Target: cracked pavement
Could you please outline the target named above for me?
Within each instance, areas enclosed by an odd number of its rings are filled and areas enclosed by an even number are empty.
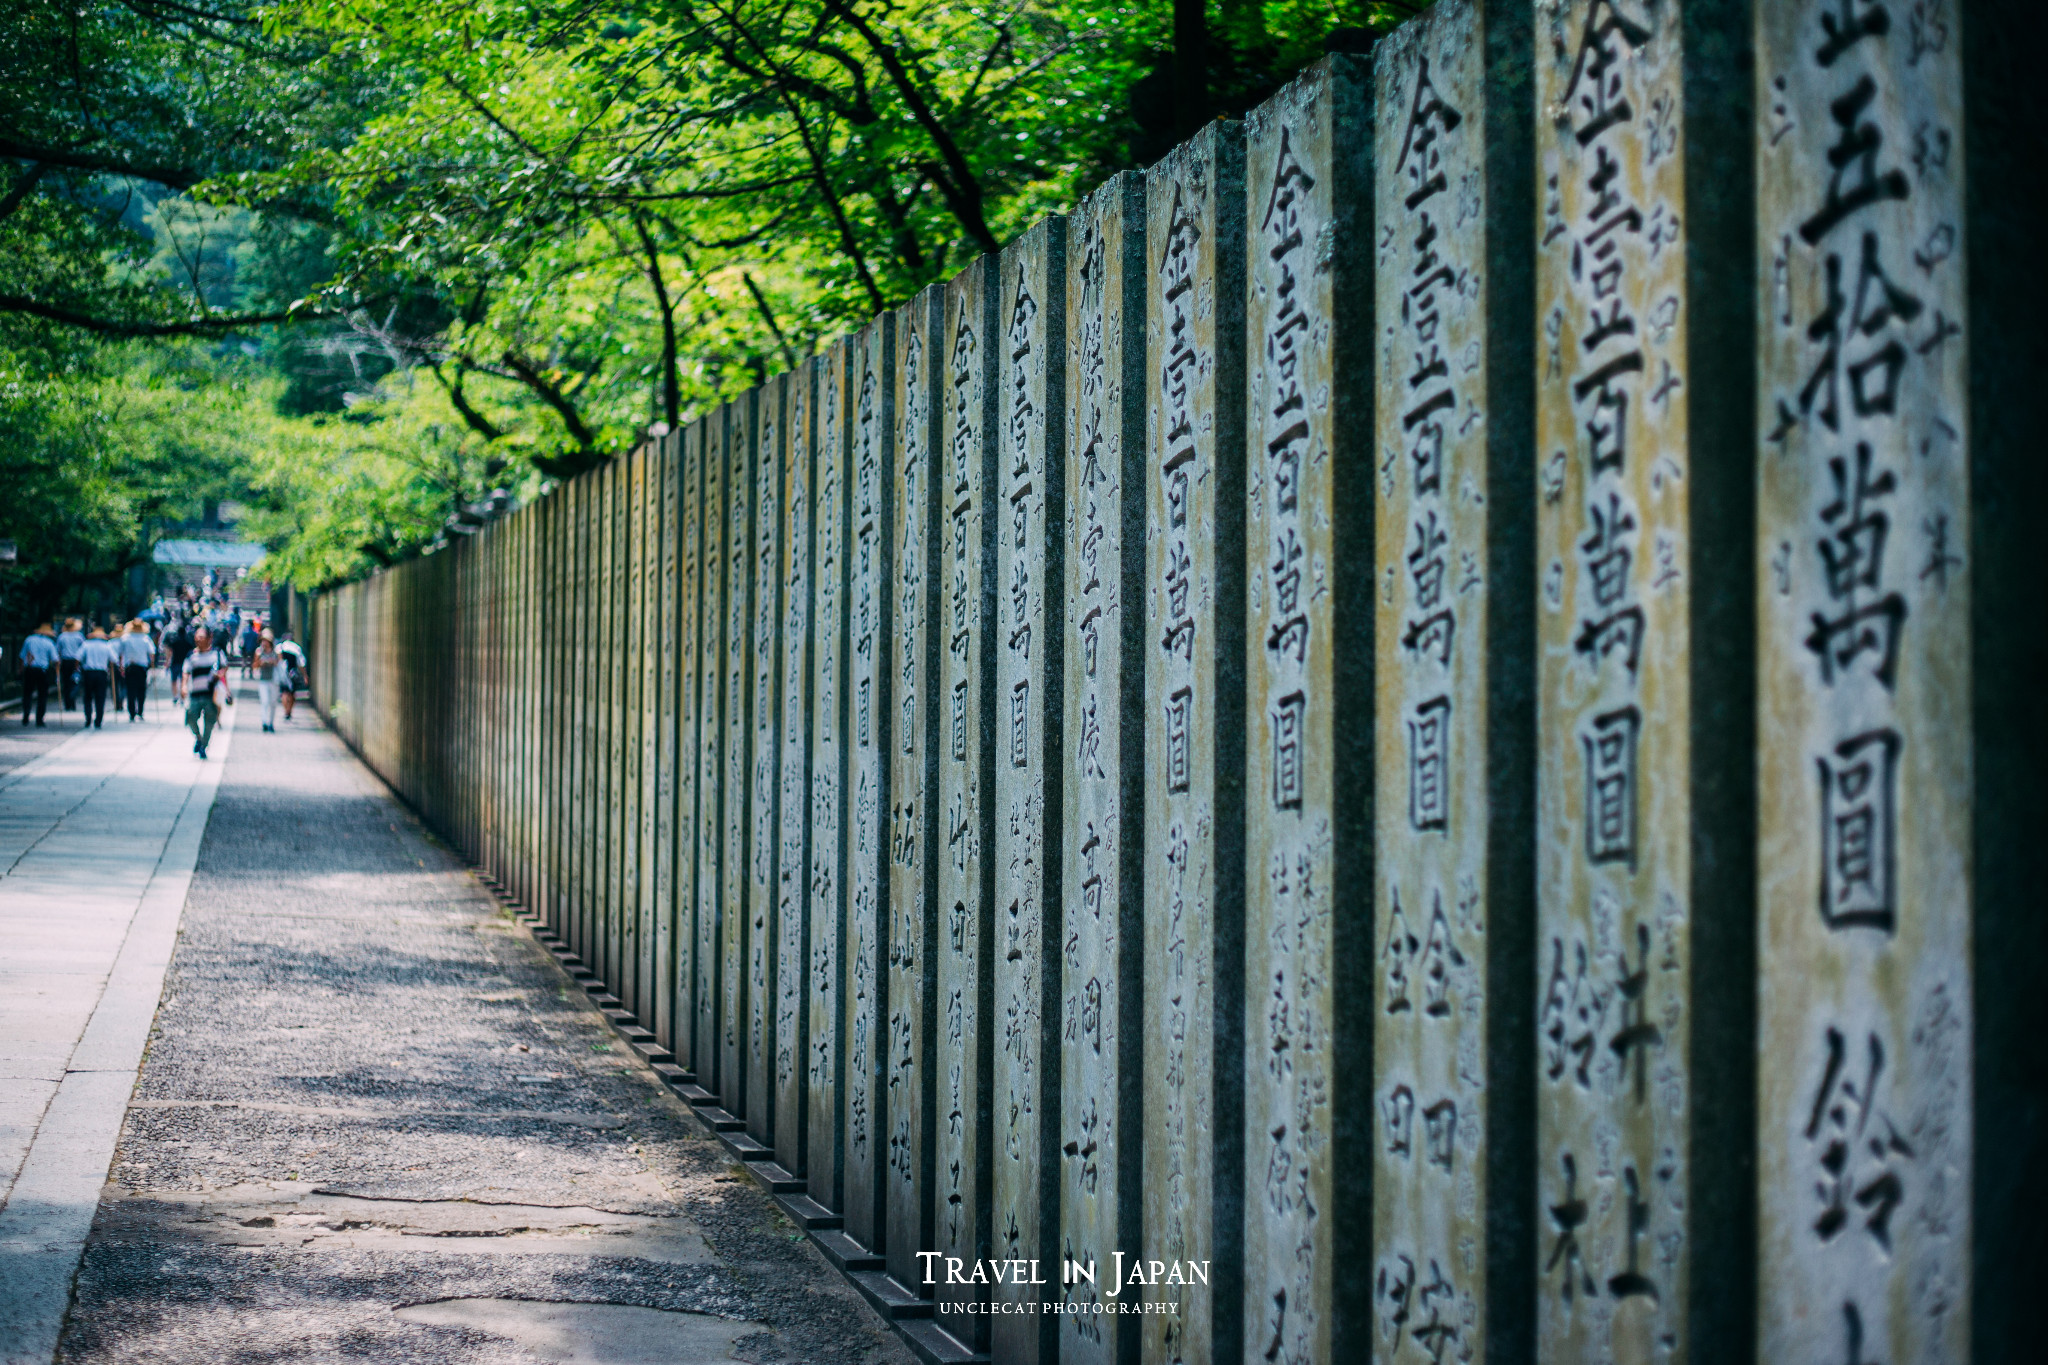
[[[290,1362],[717,1361],[909,1362],[894,1336],[603,1021],[583,993],[329,733],[304,719],[273,734],[247,733],[233,746],[198,864],[150,1046],[80,1271],[59,1361]]]

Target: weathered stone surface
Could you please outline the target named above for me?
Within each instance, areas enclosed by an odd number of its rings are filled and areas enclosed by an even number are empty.
[[[751,1135],[765,1143],[773,1143],[776,914],[780,894],[778,860],[780,721],[782,535],[782,496],[787,456],[787,399],[789,375],[772,377],[758,392],[754,446],[752,519],[754,543],[749,570],[752,578],[749,728],[750,737],[748,813],[745,1016],[747,1081],[745,1118]]]
[[[933,1250],[968,1265],[991,1255],[991,1166],[995,803],[995,539],[1000,518],[994,505],[1001,348],[996,261],[985,256],[946,286],[935,362],[942,366],[937,470],[941,521],[937,560],[939,657],[934,697],[939,715],[937,812],[941,839],[936,904],[940,920],[936,963],[937,1027]],[[939,1318],[939,1325],[972,1349],[987,1349],[987,1317],[956,1313]],[[936,1293],[942,1305],[985,1304],[986,1285],[950,1285],[941,1273]]]
[[[1248,259],[1247,601],[1245,1234],[1244,1341],[1285,1365],[1362,1357],[1369,1349],[1371,1178],[1371,996],[1361,985],[1340,990],[1340,974],[1371,960],[1371,630],[1371,180],[1368,70],[1341,56],[1318,65],[1247,117]]]
[[[639,671],[636,772],[634,813],[638,826],[639,854],[635,905],[636,947],[629,964],[640,1019],[652,1028],[663,1013],[658,983],[659,936],[657,927],[659,880],[657,868],[660,846],[657,816],[660,801],[661,669],[672,627],[661,613],[665,586],[664,557],[667,540],[662,496],[668,441],[664,438],[648,442],[644,449],[639,561],[643,592],[637,615],[640,645],[636,655]]]
[[[921,1294],[923,1277],[916,1253],[931,1246],[931,1228],[935,958],[937,715],[932,689],[937,667],[936,587],[938,386],[944,355],[939,341],[943,291],[935,285],[897,312],[894,358],[895,434],[890,519],[892,617],[884,666],[889,670],[893,727],[886,755],[889,801],[885,1071],[887,1147],[884,1176],[886,1269],[899,1283]]]
[[[1243,1181],[1243,733],[1217,718],[1242,714],[1244,678],[1244,405],[1245,193],[1242,125],[1217,123],[1147,172],[1146,328],[1145,565],[1143,585],[1144,868],[1143,1251],[1146,1259],[1206,1265],[1208,1283],[1153,1285],[1144,1297],[1176,1308],[1142,1320],[1143,1358],[1152,1365],[1216,1359],[1239,1338],[1242,1228],[1233,1208]]]
[[[725,746],[724,695],[727,609],[726,510],[726,411],[721,408],[698,422],[703,488],[701,552],[705,586],[700,601],[696,940],[697,1085],[722,1094],[720,1069],[721,1051],[719,1025],[721,882],[723,811],[722,755]]]
[[[844,1034],[840,968],[845,956],[846,804],[850,747],[846,739],[849,644],[849,535],[851,348],[843,342],[828,346],[820,363],[815,512],[813,667],[810,704],[811,822],[812,857],[809,882],[808,975],[809,1012],[805,1062],[808,1097],[805,1172],[810,1196],[829,1207],[840,1208],[843,1185]]]
[[[655,1036],[678,1057],[687,1057],[678,1023],[677,975],[678,913],[685,903],[680,887],[677,805],[681,797],[679,762],[688,749],[681,736],[682,653],[687,644],[681,625],[686,618],[681,596],[689,583],[683,560],[682,432],[673,430],[662,439],[658,472],[659,527],[658,592],[652,605],[650,635],[655,654],[655,727],[650,751],[653,842],[650,969]]]
[[[1065,639],[1061,705],[1073,739],[1062,749],[1061,900],[1060,1106],[1055,1137],[1060,1153],[1060,1263],[1074,1262],[1097,1275],[1062,1287],[1061,1298],[1090,1309],[1059,1318],[1059,1354],[1062,1361],[1113,1361],[1136,1332],[1136,1320],[1103,1316],[1092,1309],[1114,1291],[1115,1253],[1137,1245],[1140,1088],[1143,803],[1141,614],[1145,367],[1144,312],[1145,223],[1142,179],[1123,173],[1083,200],[1068,221],[1066,320],[1065,539],[1070,548],[1056,625]]]
[[[891,535],[894,450],[894,383],[895,315],[883,314],[851,343],[851,487],[848,598],[850,614],[848,869],[847,873],[844,1211],[847,1233],[871,1250],[881,1250],[884,1239],[886,994],[885,980],[889,866],[887,856],[891,676],[884,657],[892,631]]]
[[[597,856],[600,894],[593,908],[593,964],[602,979],[616,991],[621,984],[622,928],[627,862],[623,779],[625,763],[624,735],[628,711],[626,688],[630,672],[619,658],[602,663],[597,694],[601,718]],[[600,595],[597,639],[618,648],[626,643],[626,600],[629,574],[626,559],[626,529],[630,517],[629,458],[611,461],[601,470],[600,535]]]
[[[749,392],[726,405],[726,514],[723,685],[724,703],[721,769],[723,812],[721,835],[718,1024],[721,1053],[717,1092],[728,1112],[743,1116],[747,1113],[749,1070],[746,943],[752,884],[747,841],[751,832],[752,684],[754,558],[752,505],[757,491],[753,476],[759,392]]]
[[[621,866],[621,900],[619,908],[619,955],[614,977],[624,1006],[644,1020],[649,1014],[643,974],[645,960],[643,925],[647,845],[643,818],[649,807],[643,793],[647,675],[653,657],[646,628],[650,504],[648,474],[651,446],[644,442],[634,452],[621,476],[628,492],[622,539],[625,559],[624,610],[620,633],[628,648],[620,667],[622,690],[621,762],[618,777],[621,799],[618,858]]]
[[[1056,1277],[1058,1184],[1053,1136],[1057,1131],[1060,902],[1057,847],[1061,712],[1056,695],[1063,673],[1057,595],[1064,567],[1063,496],[1066,221],[1052,217],[1031,228],[1000,255],[998,317],[1002,338],[998,479],[996,574],[995,859],[996,870],[995,995],[998,1034],[994,1068],[993,1255],[1000,1259],[1038,1261],[1048,1286]],[[1010,1312],[993,1319],[992,1351],[1004,1361],[1031,1362],[1055,1358],[1055,1321],[1044,1314]],[[1006,1283],[993,1290],[998,1303],[1037,1303],[1049,1296],[1044,1285]]]
[[[807,1014],[812,1002],[807,986],[811,812],[810,702],[812,687],[814,457],[817,449],[818,361],[806,358],[789,378],[786,401],[788,454],[781,493],[782,652],[778,770],[779,831],[777,848],[774,1145],[778,1163],[793,1173],[805,1170]],[[826,857],[831,850],[819,844],[817,854]]]
[[[676,935],[672,985],[677,999],[675,1053],[694,1076],[703,1077],[702,1021],[699,1009],[699,939],[697,924],[700,898],[701,810],[705,795],[700,779],[703,738],[702,641],[706,585],[709,577],[704,556],[704,421],[689,424],[681,434],[679,503],[682,517],[678,661],[678,788],[675,814],[678,876],[675,901]]]
[[[1757,481],[1759,1017],[1759,1358],[1909,1361],[1966,1359],[1972,1347],[1972,921],[1971,431],[1963,125],[1963,51],[1955,6],[1844,5],[1807,0],[1755,9],[1758,317]]]
[[[1546,1360],[1668,1361],[1688,1356],[1690,1030],[1692,748],[1688,655],[1696,566],[1690,539],[1682,50],[1676,7],[1637,11],[1575,1],[1539,21],[1537,49],[1539,215],[1537,400],[1538,486],[1538,1048],[1539,1356]]]
[[[1413,1349],[1483,1359],[1482,1314],[1486,1299],[1486,1089],[1488,776],[1487,525],[1486,100],[1481,23],[1476,5],[1449,0],[1381,42],[1375,54],[1376,289],[1376,780],[1374,1244],[1376,1313],[1395,1329],[1376,1338],[1376,1357],[1393,1362]]]

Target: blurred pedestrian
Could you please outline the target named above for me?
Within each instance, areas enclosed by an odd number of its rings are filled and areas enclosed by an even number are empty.
[[[60,669],[53,624],[46,622],[37,627],[24,641],[19,657],[22,667],[22,723],[29,726],[32,714],[35,726],[43,727],[50,691]]]
[[[244,679],[254,677],[254,657],[260,647],[263,630],[263,622],[251,616],[243,625],[239,642]]]
[[[136,722],[143,718],[143,705],[146,698],[149,667],[155,653],[146,624],[138,619],[130,622],[117,642],[117,661],[123,674],[124,694],[129,721]]]
[[[192,652],[185,659],[182,676],[187,726],[195,736],[194,753],[204,759],[220,714],[220,708],[227,686],[225,657],[221,651],[213,647],[211,632],[203,627],[197,631]]]
[[[80,660],[85,638],[79,618],[68,618],[55,641],[59,658],[59,686],[62,707],[66,712],[75,709],[78,701]]]
[[[79,675],[82,691],[85,726],[95,729],[102,729],[111,682],[111,675],[114,665],[114,651],[104,630],[95,628],[82,644]]]
[[[183,666],[185,659],[193,647],[194,633],[197,628],[192,618],[181,610],[173,620],[163,637],[163,644],[168,656],[169,675],[175,696],[182,696]]]
[[[284,718],[288,721],[292,719],[297,691],[307,685],[308,678],[306,657],[303,650],[287,629],[278,645],[283,667],[281,696]]]
[[[280,689],[287,667],[278,649],[271,630],[263,630],[248,655],[255,674],[261,707],[262,730],[274,734]]]

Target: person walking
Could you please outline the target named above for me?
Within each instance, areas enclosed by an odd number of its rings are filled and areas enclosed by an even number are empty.
[[[62,710],[75,710],[78,702],[80,660],[85,638],[79,618],[68,618],[55,641],[59,658],[58,675]]]
[[[169,677],[172,682],[174,697],[182,696],[183,663],[193,648],[195,626],[191,618],[181,611],[166,631],[162,642],[168,656]]]
[[[246,620],[242,628],[239,644],[244,679],[255,677],[255,668],[254,657],[258,651],[264,631],[263,623],[252,616]]]
[[[52,623],[44,622],[24,640],[19,657],[22,667],[22,723],[24,727],[30,724],[32,714],[35,726],[43,727],[50,692],[59,670],[59,659]]]
[[[281,696],[284,718],[288,721],[292,719],[297,691],[306,685],[308,675],[305,654],[287,630],[277,647],[282,661]]]
[[[184,693],[186,726],[195,736],[194,752],[203,760],[220,715],[220,697],[227,694],[226,661],[222,652],[213,647],[211,632],[202,627],[197,631],[192,652],[185,658],[181,679]]]
[[[92,729],[102,729],[109,694],[114,663],[114,650],[103,629],[95,628],[83,642],[79,670],[84,709],[83,724]]]
[[[287,668],[275,642],[272,632],[263,630],[248,656],[257,684],[261,706],[262,730],[274,734],[281,682]]]
[[[146,624],[138,619],[130,622],[116,644],[117,662],[123,676],[124,696],[130,723],[142,721],[143,705],[146,698],[149,667],[155,653]]]

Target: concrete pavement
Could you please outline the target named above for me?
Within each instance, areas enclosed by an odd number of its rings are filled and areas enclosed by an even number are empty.
[[[206,762],[197,758],[170,705],[161,703],[143,723],[116,718],[98,731],[51,726],[10,747],[39,749],[0,774],[0,1285],[0,1358],[8,1365],[49,1360],[145,1046],[200,842],[232,736],[232,714]]]
[[[904,1348],[606,1024],[555,963],[316,721],[257,732],[249,699],[215,799],[152,1037],[82,1263],[58,1358],[64,1362],[165,1361],[587,1362],[807,1361],[907,1365]]]

